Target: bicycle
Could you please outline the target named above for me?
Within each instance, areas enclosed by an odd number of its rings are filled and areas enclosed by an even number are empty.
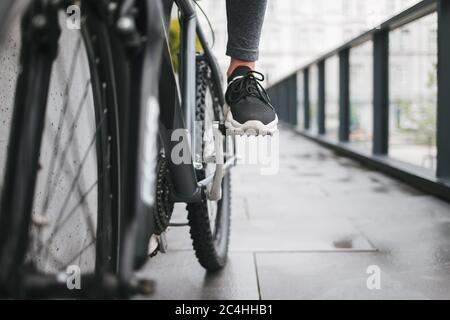
[[[0,37],[0,57],[10,65],[15,58],[18,68],[1,68],[0,81],[8,78],[9,86],[1,102],[2,112],[12,111],[12,115],[6,116],[2,128],[9,136],[8,144],[2,140],[0,149],[7,158],[1,183],[0,232],[0,296],[24,298],[63,297],[127,297],[136,293],[149,293],[154,285],[150,280],[136,278],[135,273],[156,251],[148,245],[155,239],[162,241],[164,232],[169,225],[174,202],[187,203],[188,217],[194,249],[200,263],[209,271],[217,271],[226,264],[230,224],[230,189],[229,170],[235,163],[234,149],[225,139],[222,107],[224,103],[220,73],[202,30],[196,19],[194,3],[189,0],[174,0],[180,11],[181,31],[180,65],[178,79],[173,69],[167,39],[167,19],[173,1],[135,0],[91,0],[71,1],[27,0],[19,1],[7,0],[0,5],[1,26],[11,38]],[[81,290],[69,290],[67,284],[71,277],[66,268],[76,265],[81,273]],[[80,30],[71,30],[64,27],[68,15],[80,13]],[[199,55],[195,50],[196,37],[204,51]],[[179,152],[181,144],[183,162],[171,155]]]

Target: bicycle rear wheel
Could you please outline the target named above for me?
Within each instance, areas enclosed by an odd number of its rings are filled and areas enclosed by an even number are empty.
[[[9,296],[28,296],[28,277],[38,275],[60,275],[65,273],[68,266],[78,267],[82,274],[93,274],[99,283],[107,273],[115,273],[118,262],[118,200],[120,196],[117,109],[115,103],[114,80],[111,74],[110,48],[105,24],[94,8],[82,7],[81,30],[67,30],[65,9],[43,2],[32,2],[9,27],[12,47],[4,52],[12,56],[20,56],[15,82],[14,105],[1,107],[13,109],[0,211],[0,293]],[[30,288],[34,293],[51,295],[45,281],[41,281],[38,288]]]
[[[222,184],[222,198],[218,201],[213,201],[208,198],[206,189],[202,191],[202,201],[188,204],[187,206],[191,237],[193,241],[193,246],[197,257],[201,265],[208,271],[217,271],[221,269],[225,266],[227,260],[230,229],[231,225],[231,190],[230,175],[228,172],[223,179]],[[197,177],[199,181],[214,173],[217,166],[208,159],[215,158],[213,123],[222,121],[223,115],[223,111],[214,92],[215,89],[211,77],[211,71],[206,61],[199,57],[197,63],[197,80],[196,121],[201,122],[201,135],[203,155],[203,164],[202,169],[197,170]]]

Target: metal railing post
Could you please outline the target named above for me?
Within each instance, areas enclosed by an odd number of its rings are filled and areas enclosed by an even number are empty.
[[[373,114],[373,153],[377,155],[384,155],[388,154],[389,134],[389,31],[381,31],[374,34],[373,44],[374,60],[373,70],[374,80],[374,88],[373,93],[374,97]]]
[[[318,63],[318,133],[323,136],[326,132],[325,121],[325,107],[326,101],[325,80],[326,82],[325,75],[325,60],[323,60]]]
[[[297,118],[297,78],[296,74],[295,74],[291,76],[290,85],[290,107],[289,111],[290,117],[290,122],[293,126],[297,126],[298,123]]]
[[[288,112],[289,104],[289,98],[288,100],[289,94],[289,89],[288,82],[289,81],[285,80],[281,83],[281,91],[280,98],[282,101],[282,105],[283,113],[282,111],[283,116],[283,120],[288,123],[289,123],[289,116]]]
[[[343,49],[339,54],[339,141],[344,142],[349,142],[350,126],[350,91],[349,87],[350,83],[350,49]]]
[[[309,131],[310,127],[310,98],[309,93],[310,95],[309,88],[309,68],[305,68],[303,72],[303,84],[304,104],[304,129]]]

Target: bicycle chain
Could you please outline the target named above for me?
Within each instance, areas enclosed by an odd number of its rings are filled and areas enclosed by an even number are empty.
[[[157,168],[156,198],[155,213],[155,234],[159,235],[165,231],[169,225],[171,217],[173,212],[174,204],[170,198],[171,190],[171,186],[168,167],[167,159],[161,156],[158,161]]]

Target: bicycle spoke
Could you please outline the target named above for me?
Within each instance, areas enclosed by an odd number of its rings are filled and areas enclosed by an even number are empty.
[[[82,97],[78,105],[76,115],[72,120],[70,136],[62,153],[58,167],[59,169],[54,179],[50,179],[53,172],[56,161],[56,154],[52,161],[47,177],[45,196],[45,200],[42,211],[42,215],[47,215],[49,205],[53,199],[56,186],[63,173],[67,177],[66,171],[75,172],[74,168],[72,166],[66,159],[68,148],[69,146],[73,146],[72,142],[74,139],[74,130],[85,104],[88,94],[88,89],[90,85],[90,80],[88,80],[85,86],[85,89]],[[85,203],[83,203],[83,211],[90,233],[95,235],[95,230],[92,219],[90,217],[89,212],[89,208],[87,208]],[[79,197],[82,198],[83,194],[81,185],[85,185],[80,176],[79,182],[77,185],[77,192]],[[41,245],[38,249],[39,255],[46,247]],[[59,125],[57,135],[62,131],[62,125]],[[58,144],[55,148],[60,149],[60,139],[58,139]],[[50,135],[50,126],[45,131]],[[66,121],[70,122],[70,120],[65,117]],[[76,155],[73,152],[74,158]],[[66,113],[66,115],[70,113]]]
[[[91,141],[83,157],[83,159],[72,183],[69,191],[65,198],[64,197],[63,205],[59,211],[57,219],[55,225],[56,232],[54,232],[52,237],[49,238],[46,243],[46,247],[50,243],[49,240],[53,239],[55,234],[61,226],[60,227],[60,222],[62,218],[62,214],[66,209],[70,199],[70,196],[77,184],[81,174],[81,170],[82,170],[88,158],[89,153],[92,148],[95,144],[98,132],[102,125],[106,117],[106,110],[105,110],[99,123],[94,133],[93,139]],[[73,214],[74,209],[72,209],[69,215]],[[79,207],[80,202],[79,202],[75,208]],[[92,186],[89,190],[89,192],[92,191]],[[80,200],[84,201],[85,196]],[[96,184],[98,183],[98,179],[95,183]]]
[[[77,253],[70,258],[68,262],[63,262],[58,258],[48,249],[45,254],[47,254],[45,259],[49,258],[53,260],[53,262],[57,264],[56,270],[62,270],[73,263],[77,258],[81,257],[82,254],[97,241],[96,240],[95,237],[89,244],[84,247]],[[37,244],[42,246],[45,244],[40,240],[36,240],[40,243]]]
[[[38,252],[43,249],[42,248],[44,244],[42,240],[35,235],[34,241],[36,241],[36,248],[35,252],[33,252],[32,251],[31,256],[37,256]],[[54,261],[58,266],[58,269],[61,269],[65,264],[51,252],[48,249],[48,252],[47,257],[48,257]]]
[[[51,183],[51,174],[53,171],[56,164],[56,161],[59,151],[60,142],[62,131],[63,122],[69,105],[69,100],[68,98],[70,89],[71,89],[76,66],[78,61],[78,54],[81,47],[81,37],[79,37],[76,44],[74,53],[73,54],[69,74],[69,79],[65,87],[64,94],[63,108],[58,121],[57,133],[55,136],[53,145],[56,146],[56,150],[52,157],[50,163],[49,172],[47,178],[46,186],[49,186]],[[46,210],[48,207],[48,196],[45,197],[43,208],[44,208],[43,213],[45,214]]]
[[[48,248],[46,252],[50,251],[48,249],[53,240],[59,233],[65,225],[70,219],[77,210],[82,204],[84,201],[95,188],[98,184],[98,180],[92,184],[87,191],[83,194],[78,202],[68,213],[65,217],[63,221],[57,220],[56,225],[53,232],[49,238],[47,239],[43,245],[44,248]],[[62,215],[57,216],[61,218]],[[94,233],[94,237],[95,239],[95,235]]]
[[[88,89],[91,82],[89,78],[85,86],[85,90],[83,94],[82,98],[78,105],[76,114],[74,119],[70,128],[70,132],[68,140],[61,154],[59,161],[57,170],[56,177],[50,181],[48,179],[47,181],[45,195],[45,200],[42,211],[43,210],[42,214],[45,215],[48,209],[48,207],[52,200],[54,195],[54,190],[57,183],[61,175],[62,168],[66,160],[67,152],[69,147],[74,139],[75,133],[75,127],[80,117],[88,95],[89,90]],[[50,168],[49,173],[49,177],[50,177],[55,168]]]
[[[90,232],[93,238],[95,238],[95,232],[94,223],[90,214],[90,210],[88,202],[83,202],[82,205],[83,214],[84,218]],[[80,158],[79,151],[77,147],[76,148],[77,143],[74,136],[74,144],[70,143],[72,157],[75,163],[81,163]],[[77,193],[80,198],[83,197],[83,190],[86,189],[81,187],[85,185],[84,178],[80,174],[79,181],[76,186],[77,190]],[[66,162],[70,167],[70,172],[74,173],[76,172],[74,168],[69,161]],[[82,100],[84,101],[87,98],[86,89]],[[72,121],[73,124],[74,120],[73,118],[71,119],[67,119],[68,124]],[[99,174],[97,171],[97,177],[103,174]],[[70,113],[67,114],[70,116]],[[97,181],[98,183],[98,178]]]
[[[89,206],[87,202],[83,201],[82,205],[81,203],[83,215],[89,231],[92,237],[95,238],[95,230],[94,223],[90,214],[90,210]],[[84,183],[80,177],[80,183],[77,183],[77,193],[80,198],[84,197],[83,196],[83,190],[80,186],[80,185],[84,185]],[[98,185],[98,178],[94,185]]]
[[[69,265],[73,264],[76,259],[81,257],[83,253],[93,245],[95,244],[96,240],[97,239],[93,239],[89,244],[84,247],[76,254],[71,258],[70,259],[65,265],[65,267],[69,266]]]
[[[89,206],[87,202],[83,202],[82,207],[83,205],[83,213],[90,232],[93,237],[95,237],[95,229],[94,224],[90,215],[90,210]],[[76,172],[75,168],[71,165],[71,163],[67,161],[67,162],[64,163],[64,167],[65,166],[63,170],[61,170],[64,174],[66,179],[70,176],[67,172],[75,173]],[[77,187],[77,193],[80,198],[84,197],[83,196],[83,192],[86,188],[81,187],[85,185],[84,181],[85,180],[80,177],[79,182],[76,187]],[[77,148],[72,148],[73,150],[73,156],[76,162],[80,160]]]

